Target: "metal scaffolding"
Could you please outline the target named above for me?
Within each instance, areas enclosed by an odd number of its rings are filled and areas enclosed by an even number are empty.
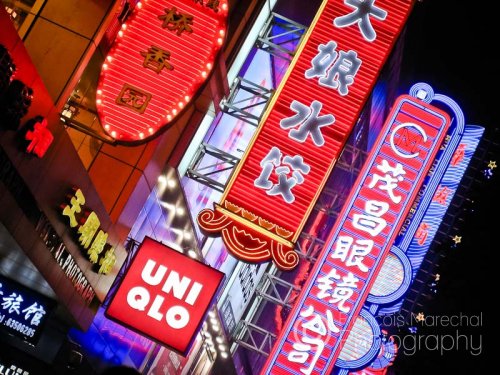
[[[239,158],[210,145],[206,143],[201,143],[192,160],[190,165],[187,170],[186,175],[190,178],[217,191],[223,192],[234,168],[240,160]]]
[[[300,290],[298,287],[286,281],[281,279],[275,275],[267,273],[265,273],[255,292],[257,296],[266,300],[285,307],[291,308],[293,305]]]
[[[229,97],[222,100],[220,104],[221,110],[226,113],[250,124],[257,127],[274,91],[274,90],[266,88],[250,81],[242,77],[238,76],[234,81],[230,89],[230,93]]]
[[[268,356],[273,346],[277,336],[267,330],[247,321],[241,320],[236,331],[234,342],[240,346],[266,356]]]
[[[260,85],[239,76],[232,83],[229,96],[221,101],[220,106],[223,113],[230,115],[253,126],[257,127],[275,90]],[[206,143],[202,143],[199,147],[188,168],[186,176],[217,191],[223,192],[233,170],[241,159]],[[255,47],[267,52],[272,55],[291,61],[300,40],[306,31],[306,27],[275,13],[271,13],[259,35]],[[293,44],[295,48],[286,47]]]
[[[291,62],[297,50],[288,48],[287,45],[294,45],[294,41],[297,46],[308,28],[287,18],[272,12],[260,33],[256,43],[257,47],[269,53],[274,56],[279,57]]]

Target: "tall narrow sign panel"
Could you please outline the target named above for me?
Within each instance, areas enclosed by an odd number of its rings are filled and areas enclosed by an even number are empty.
[[[153,136],[173,122],[192,99],[208,77],[213,68],[216,57],[225,39],[228,10],[227,0],[148,0],[137,3],[137,8],[129,21],[122,28],[102,67],[96,98],[97,109],[104,129],[111,137],[124,144],[141,142]]]
[[[410,96],[401,96],[396,102],[354,186],[307,281],[263,370],[263,374],[330,374],[337,358],[367,297],[372,285],[427,174],[443,141],[451,121],[448,115],[435,107]]]
[[[385,61],[411,10],[413,0],[324,0],[298,52],[271,103],[243,159],[239,164],[219,204],[215,205],[214,210],[202,210],[197,218],[201,228],[209,235],[221,235],[229,251],[238,258],[250,262],[258,262],[272,259],[282,270],[294,269],[298,262],[298,256],[293,247],[352,129]]]

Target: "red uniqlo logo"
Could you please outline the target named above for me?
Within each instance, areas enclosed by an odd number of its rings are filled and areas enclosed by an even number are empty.
[[[183,354],[187,353],[205,314],[224,277],[223,273],[204,264],[189,258],[182,254],[158,242],[146,237],[141,245],[111,302],[106,310],[106,316]]]

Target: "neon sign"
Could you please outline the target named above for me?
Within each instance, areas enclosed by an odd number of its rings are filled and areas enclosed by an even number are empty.
[[[226,20],[228,12],[228,0],[212,1],[175,0],[164,1],[149,0],[137,4],[136,12],[120,32],[102,67],[100,80],[98,85],[96,103],[101,122],[105,131],[113,138],[122,143],[143,142],[169,127],[191,101],[209,76],[213,68],[217,54],[224,42],[226,34]]]
[[[37,116],[26,123],[24,127],[25,132],[24,137],[25,141],[27,141],[26,152],[35,155],[39,158],[43,157],[52,143],[54,139],[53,135],[48,128],[48,124],[46,119],[41,116]]]
[[[28,289],[17,283],[0,275],[0,330],[14,335],[35,346],[38,341],[44,325],[53,306],[54,302],[43,296],[33,291]]]
[[[437,233],[443,219],[459,186],[461,180],[468,166],[484,132],[484,128],[476,125],[466,125],[463,130],[463,134],[460,138],[458,144],[451,157],[448,158],[448,164],[435,189],[426,192],[429,197],[429,203],[421,219],[416,222],[415,230],[410,233],[405,233],[401,240],[401,244],[397,244],[405,253],[411,265],[412,272],[411,279],[414,279]],[[389,306],[385,306],[380,309],[381,314],[390,314],[399,311],[402,305],[403,301],[399,301]]]
[[[345,342],[354,325],[361,323],[357,316],[363,316],[369,324],[370,317],[361,309],[407,214],[427,174],[444,139],[451,122],[447,114],[435,107],[407,95],[398,98],[354,186],[311,273],[265,366],[263,374],[330,374]]]
[[[82,208],[86,201],[84,196],[81,190],[75,188],[72,195],[67,198],[69,202],[61,205],[62,215],[67,217],[71,228],[75,228],[78,234],[78,240],[80,245],[86,252],[88,258],[91,263],[97,266],[97,273],[107,275],[112,269],[116,262],[116,257],[113,247],[107,243],[108,234],[100,228],[100,221],[97,215],[94,211],[88,212],[82,212]]]
[[[107,317],[120,323],[175,350],[183,355],[187,353],[191,346],[204,317],[224,277],[223,273],[204,264],[194,260],[150,238],[146,237],[138,250],[118,288],[105,312]]]
[[[413,1],[371,0],[365,4],[358,1],[324,0],[299,50],[271,103],[247,152],[235,171],[221,200],[212,210],[202,210],[198,216],[198,224],[207,235],[220,235],[229,251],[237,258],[249,262],[272,260],[282,270],[291,270],[298,264],[298,256],[294,250],[294,245],[357,119],[382,67],[412,8]]]

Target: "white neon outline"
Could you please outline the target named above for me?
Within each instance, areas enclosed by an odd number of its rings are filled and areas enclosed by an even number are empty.
[[[402,153],[397,150],[395,145],[394,142],[394,135],[400,128],[407,127],[414,127],[423,136],[424,140],[424,142],[427,142],[427,136],[423,128],[416,124],[407,122],[408,123],[403,123],[399,125],[391,132],[390,141],[391,147],[395,153],[399,156],[403,158],[407,158],[407,159],[416,157],[419,155],[419,151],[413,154],[408,155]]]

